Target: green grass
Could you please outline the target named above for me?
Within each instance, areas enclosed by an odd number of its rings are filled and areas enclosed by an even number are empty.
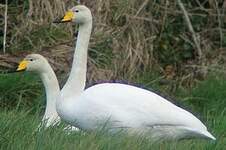
[[[43,104],[40,99],[43,99],[43,103],[44,101],[44,91],[43,86],[39,79],[37,75],[30,73],[13,73],[11,74],[0,74],[0,106],[1,108],[14,109],[25,109],[33,107],[35,109],[39,108]]]
[[[207,79],[199,84],[191,90],[175,94],[175,97],[180,100],[180,103],[185,107],[191,110],[205,123],[209,130],[218,139],[215,141],[201,140],[199,139],[176,141],[156,143],[151,142],[150,140],[139,137],[132,137],[122,133],[112,134],[111,135],[103,131],[83,132],[74,132],[70,134],[62,130],[65,124],[37,132],[37,127],[41,119],[41,115],[43,111],[44,102],[43,91],[41,88],[40,80],[32,74],[19,74],[15,76],[15,75],[4,76],[2,74],[0,80],[1,104],[3,99],[13,99],[17,105],[13,105],[10,107],[2,107],[5,105],[1,105],[0,112],[0,149],[4,150],[13,149],[11,150],[38,149],[47,149],[60,150],[64,149],[71,150],[69,149],[84,150],[106,150],[125,149],[132,150],[161,149],[172,150],[179,149],[188,150],[192,149],[205,150],[212,150],[214,149],[221,150],[225,149],[226,143],[226,126],[225,107],[226,82],[225,77],[221,75],[217,76],[212,75]],[[25,94],[20,99],[17,94],[21,92],[21,89]],[[21,101],[31,101],[31,104],[24,103]],[[153,85],[161,90],[161,86]],[[203,99],[205,101],[198,102]],[[152,83],[151,85],[147,87],[152,87]],[[154,82],[153,84],[158,84]]]
[[[221,133],[225,129],[226,119],[222,116],[215,118],[215,122],[214,126],[211,125],[212,129],[215,130],[214,134],[219,134],[217,135],[218,141],[195,140],[186,140],[175,142],[166,142],[154,144],[149,140],[136,137],[130,137],[126,135],[120,133],[112,135],[99,131],[86,133],[80,132],[76,132],[68,134],[62,130],[62,127],[49,128],[48,130],[43,130],[39,132],[36,132],[36,129],[41,118],[37,115],[30,115],[29,110],[28,112],[20,111],[12,111],[10,112],[0,112],[1,119],[0,120],[1,136],[0,141],[2,150],[10,149],[14,150],[15,149],[19,150],[30,149],[52,149],[56,150],[65,149],[77,149],[88,150],[111,149],[126,149],[135,150],[139,149],[143,150],[148,149],[207,149],[211,150],[214,149],[224,149],[224,145],[226,141],[226,139]]]

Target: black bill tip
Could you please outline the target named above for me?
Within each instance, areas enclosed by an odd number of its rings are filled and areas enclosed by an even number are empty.
[[[63,23],[72,22],[70,20],[66,21],[62,21],[63,19],[63,17],[59,19],[60,18],[58,18],[53,21],[53,23],[58,23],[56,24]]]

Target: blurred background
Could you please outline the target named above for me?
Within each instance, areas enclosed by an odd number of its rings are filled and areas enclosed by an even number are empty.
[[[97,82],[103,82],[107,81],[116,82],[125,82],[142,86],[144,88],[154,87],[158,85],[162,93],[173,95],[178,88],[185,89],[190,89],[196,86],[196,84],[208,78],[210,72],[221,74],[225,74],[226,44],[226,29],[225,31],[226,20],[224,12],[226,7],[226,1],[207,0],[185,1],[181,1],[185,8],[194,32],[194,35],[190,29],[184,14],[177,1],[161,0],[152,1],[146,0],[142,1],[130,0],[116,0],[112,1],[108,0],[94,0],[92,1],[84,0],[81,2],[91,8],[93,15],[94,24],[89,50],[87,85],[91,85]],[[76,5],[76,1],[72,1],[66,0],[62,1],[56,0],[51,1],[33,0],[8,0],[7,26],[6,43],[6,51],[3,55],[3,40],[5,7],[4,2],[1,3],[0,16],[1,21],[0,36],[0,71],[3,73],[16,68],[17,63],[27,54],[34,53],[39,53],[47,57],[52,66],[56,72],[62,86],[65,81],[70,69],[76,37],[76,27],[72,24],[52,24],[54,19],[62,17],[66,9]],[[34,96],[27,93],[21,95],[21,90],[25,91],[24,87],[14,92],[23,97]],[[24,83],[27,77],[19,75],[12,75],[12,78],[20,78]],[[1,75],[1,82],[8,82],[6,75]],[[1,103],[8,97],[6,96],[1,96]],[[5,104],[0,104],[2,106],[11,107]],[[37,87],[38,93],[41,88]],[[193,41],[195,36],[197,42]]]
[[[222,126],[226,126],[225,112],[226,100],[226,82],[225,78],[226,64],[226,0],[196,0],[192,1],[186,0],[139,0],[81,0],[82,4],[86,5],[92,10],[94,23],[89,48],[87,86],[102,82],[121,82],[136,85],[140,87],[158,92],[168,98],[173,102],[197,115],[203,121],[208,123],[208,127],[216,129],[212,134],[225,137],[226,133]],[[73,50],[75,45],[77,26],[70,24],[52,24],[54,19],[62,17],[67,9],[77,4],[76,1],[64,0],[8,0],[6,43],[6,51],[3,55],[4,26],[5,10],[5,2],[1,1],[0,8],[0,109],[9,112],[13,110],[21,111],[28,110],[30,115],[37,113],[42,115],[45,104],[45,95],[42,83],[36,74],[29,73],[6,73],[16,68],[17,64],[26,54],[37,53],[44,55],[49,61],[56,72],[61,86],[65,83],[71,66]]]

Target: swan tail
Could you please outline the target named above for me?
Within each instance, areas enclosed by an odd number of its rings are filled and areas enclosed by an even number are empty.
[[[217,139],[211,134],[211,133],[206,130],[199,130],[188,128],[187,129],[191,131],[189,132],[192,132],[195,137],[201,137],[206,139],[215,140]]]
[[[216,140],[216,138],[204,128],[200,129],[193,128],[189,127],[181,126],[169,126],[165,125],[167,126],[155,126],[148,131],[150,132],[147,132],[150,138],[157,140],[155,141],[162,140],[180,140],[184,139],[199,138],[214,140]],[[144,133],[146,133],[145,131]]]
[[[206,130],[206,131],[201,132],[201,133],[203,136],[205,138],[213,140],[217,140],[216,139],[211,133]]]

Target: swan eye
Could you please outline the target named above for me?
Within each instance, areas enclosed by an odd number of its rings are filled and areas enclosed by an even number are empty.
[[[80,10],[75,10],[76,13],[80,12],[78,11]]]
[[[29,58],[29,61],[33,61],[32,57],[30,60]]]

